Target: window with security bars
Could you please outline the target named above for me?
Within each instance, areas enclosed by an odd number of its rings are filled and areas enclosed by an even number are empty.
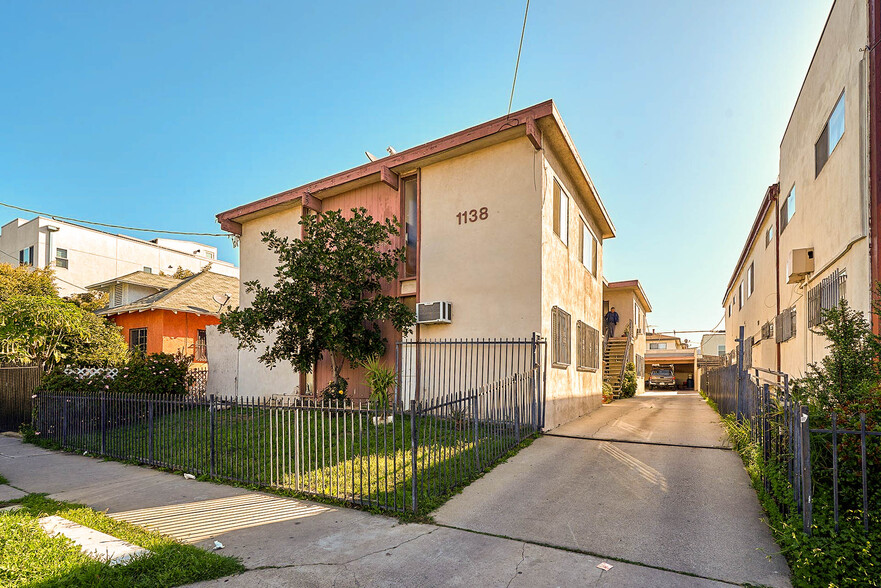
[[[147,328],[137,328],[129,330],[129,341],[130,349],[141,352],[142,354],[146,354],[147,350]]]
[[[593,371],[599,369],[600,343],[599,331],[587,324],[581,321],[577,321],[576,336],[576,365],[578,370],[587,371]]]
[[[762,325],[761,330],[761,340],[770,339],[774,336],[774,322],[768,321]]]
[[[552,307],[552,363],[553,367],[566,368],[571,364],[571,315],[558,307]]]
[[[779,343],[787,341],[796,335],[796,311],[795,307],[790,307],[782,311],[775,319],[775,342]]]
[[[814,327],[820,325],[823,321],[823,311],[837,307],[841,300],[845,299],[846,274],[837,269],[834,272],[822,280],[819,284],[808,291],[807,311],[808,313],[808,327]]]
[[[199,362],[207,362],[207,339],[206,330],[202,330],[198,330],[194,348],[194,361]]]

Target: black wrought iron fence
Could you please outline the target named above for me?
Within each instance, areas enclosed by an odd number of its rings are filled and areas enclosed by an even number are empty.
[[[145,395],[45,392],[37,393],[34,409],[34,424],[37,435],[70,449],[222,479],[342,500],[350,503],[396,511],[428,509],[442,494],[469,481],[526,437],[540,430],[543,407],[538,369],[529,370],[467,390],[454,391],[430,401],[383,405],[364,403],[357,405],[286,398],[281,400],[236,397]]]
[[[0,366],[0,431],[18,431],[21,425],[30,423],[32,403],[32,395],[41,382],[42,372],[38,366]]]
[[[702,377],[702,390],[715,402],[722,416],[733,416],[746,435],[751,446],[758,449],[765,463],[774,462],[784,469],[788,491],[802,520],[804,532],[810,534],[813,523],[818,516],[832,519],[835,533],[839,532],[842,513],[857,513],[867,533],[874,513],[881,511],[881,465],[876,457],[881,453],[881,423],[867,423],[867,414],[863,412],[846,416],[839,413],[820,413],[794,400],[789,374],[761,368],[742,369],[743,359],[741,354],[739,364],[711,370]],[[790,503],[785,495],[772,491],[772,482],[763,471],[762,483],[766,491],[777,500],[777,506],[786,514]]]

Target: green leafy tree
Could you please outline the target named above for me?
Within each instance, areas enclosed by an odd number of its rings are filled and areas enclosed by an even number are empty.
[[[383,285],[397,278],[400,265],[404,259],[404,247],[395,247],[401,230],[396,219],[374,220],[365,208],[358,208],[347,219],[339,210],[306,216],[301,220],[303,239],[280,237],[273,231],[263,233],[263,241],[279,260],[274,284],[266,286],[255,280],[246,283],[246,291],[255,295],[251,306],[226,312],[221,318],[220,332],[230,333],[239,340],[239,348],[253,349],[269,341],[259,360],[271,367],[285,359],[299,372],[310,372],[317,361],[326,353],[332,365],[334,383],[340,382],[340,372],[345,362],[356,363],[384,354],[386,342],[380,331],[379,321],[389,321],[399,331],[408,333],[415,322],[415,314],[395,297],[382,294]]]
[[[89,291],[89,292],[74,294],[64,297],[64,300],[73,304],[88,312],[94,312],[107,306],[109,302],[109,293],[101,291]]]
[[[48,268],[44,269],[21,265],[12,265],[0,262],[0,301],[4,301],[15,295],[54,296],[58,295],[52,270]]]
[[[14,295],[0,303],[0,360],[21,363],[36,363],[47,371],[62,361],[78,364],[99,365],[113,365],[125,360],[127,353],[127,348],[117,328],[101,318],[55,296],[30,296]]]

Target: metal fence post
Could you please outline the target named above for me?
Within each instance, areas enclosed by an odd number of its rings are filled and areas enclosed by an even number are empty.
[[[106,393],[101,391],[100,402],[101,426],[101,451],[102,455],[106,454]]]
[[[744,335],[745,333],[744,326],[739,326],[739,336],[737,340],[738,344],[738,353],[737,386],[735,392],[736,422],[741,422],[741,417],[742,413],[741,408],[741,400],[744,377],[744,351],[743,347],[744,343]]]
[[[411,497],[412,509],[414,513],[418,511],[417,484],[417,434],[416,401],[415,398],[410,400],[410,418],[411,464]]]
[[[69,415],[68,410],[68,406],[69,402],[66,398],[62,397],[62,438],[61,445],[64,446],[66,445],[66,441]]]
[[[210,475],[214,477],[216,472],[215,463],[215,435],[216,431],[215,412],[215,398],[214,394],[209,394],[209,410],[210,432]]]
[[[478,398],[476,394],[471,403],[472,407],[473,433],[474,445],[474,452],[476,468],[477,473],[481,471],[478,431]]]
[[[801,429],[802,450],[801,454],[802,460],[801,466],[802,478],[803,529],[806,535],[811,535],[812,517],[811,463],[810,432],[809,416],[807,407],[802,407],[799,422]]]
[[[154,403],[152,400],[148,400],[148,411],[147,415],[148,427],[148,459],[151,464],[154,460]]]

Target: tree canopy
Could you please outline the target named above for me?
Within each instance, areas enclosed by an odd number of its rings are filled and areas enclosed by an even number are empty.
[[[21,265],[12,265],[0,262],[0,301],[4,301],[15,295],[52,296],[59,296],[55,285],[53,271],[49,268],[44,269]]]
[[[383,293],[383,286],[397,278],[404,255],[404,247],[394,247],[401,233],[397,219],[374,220],[365,208],[357,208],[348,218],[337,210],[302,217],[303,239],[280,237],[274,230],[262,233],[264,243],[279,259],[274,285],[265,285],[256,280],[246,282],[246,291],[253,294],[252,305],[225,313],[221,318],[220,332],[229,332],[239,340],[239,348],[256,349],[258,345],[268,343],[259,360],[272,368],[281,360],[289,361],[299,372],[311,372],[315,364],[327,352],[336,383],[345,361],[356,363],[384,353],[386,341],[380,330],[379,321],[389,321],[397,330],[408,333],[415,322],[415,314],[397,298]]]

